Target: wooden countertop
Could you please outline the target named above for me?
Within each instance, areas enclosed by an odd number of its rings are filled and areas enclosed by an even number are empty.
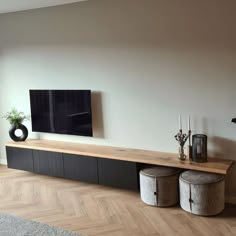
[[[200,163],[192,162],[188,160],[180,161],[175,153],[168,153],[155,151],[126,148],[115,147],[86,144],[67,142],[44,140],[30,139],[23,142],[8,142],[5,146],[39,150],[50,151],[64,153],[98,157],[119,160],[157,165],[173,167],[210,172],[212,173],[227,174],[227,172],[233,163],[233,161],[229,160],[213,158],[208,158],[208,162],[204,163]]]

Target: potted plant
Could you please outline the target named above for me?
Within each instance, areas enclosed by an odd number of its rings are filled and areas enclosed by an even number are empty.
[[[9,134],[11,138],[15,141],[25,141],[28,136],[28,131],[26,127],[27,126],[22,125],[23,121],[28,120],[27,116],[22,112],[17,111],[17,109],[13,107],[11,111],[6,113],[3,117],[4,118],[10,122],[11,126],[9,130]],[[15,133],[16,129],[17,131],[18,129],[22,131],[22,135],[21,136],[17,136]]]

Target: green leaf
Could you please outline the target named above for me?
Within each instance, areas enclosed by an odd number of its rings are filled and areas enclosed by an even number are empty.
[[[16,125],[17,128],[21,123],[22,125],[23,121],[28,120],[28,116],[27,118],[23,112],[16,111],[18,110],[16,108],[12,108],[12,110],[11,111],[6,113],[3,117],[4,118],[9,121],[10,124],[12,125]]]

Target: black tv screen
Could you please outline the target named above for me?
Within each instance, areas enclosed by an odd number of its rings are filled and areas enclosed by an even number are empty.
[[[91,90],[30,90],[31,122],[32,120],[32,131],[51,133],[66,134],[86,136],[93,136],[92,127],[92,120],[91,97]]]

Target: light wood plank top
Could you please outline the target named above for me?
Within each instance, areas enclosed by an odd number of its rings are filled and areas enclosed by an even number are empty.
[[[168,153],[155,151],[126,148],[115,147],[86,144],[66,142],[46,140],[29,139],[29,140],[22,142],[8,142],[5,146],[40,150],[49,151],[72,154],[98,157],[119,160],[157,165],[173,167],[210,172],[212,173],[227,174],[227,172],[233,163],[233,161],[229,160],[213,158],[208,158],[208,162],[204,163],[200,163],[192,162],[188,160],[180,161],[175,153]]]

